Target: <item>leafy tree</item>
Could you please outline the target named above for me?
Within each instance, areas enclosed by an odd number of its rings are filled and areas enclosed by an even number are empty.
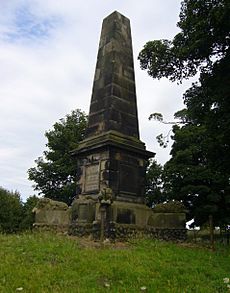
[[[146,204],[150,207],[152,207],[157,204],[163,202],[167,199],[166,198],[163,192],[163,181],[162,177],[163,167],[159,164],[157,164],[156,160],[149,160],[149,165],[147,169],[146,180]]]
[[[22,202],[20,195],[17,191],[13,192],[0,187],[0,232],[7,233],[15,233],[30,229],[33,227],[34,219],[34,214],[32,211],[36,205],[38,201],[38,197],[32,196],[27,199],[25,203]]]
[[[22,214],[23,212],[23,217],[20,223],[20,230],[31,230],[35,221],[35,215],[33,211],[33,209],[37,204],[39,200],[40,199],[36,196],[35,195],[28,197],[26,201],[23,205]]]
[[[20,223],[22,219],[23,215],[22,203],[20,198],[20,194],[17,192],[11,192],[1,187],[0,188],[0,232],[9,233],[18,232],[20,229]]]
[[[190,212],[190,217],[195,217],[195,224],[199,225],[207,221],[208,215],[213,215],[215,224],[224,225],[230,222],[229,216],[230,208],[230,188],[229,184],[230,172],[230,136],[229,132],[230,122],[229,118],[230,106],[230,52],[229,48],[230,42],[230,2],[226,0],[199,0],[195,1],[189,0],[183,0],[178,25],[181,30],[172,41],[166,40],[158,40],[147,43],[139,55],[142,69],[146,69],[153,78],[167,77],[172,81],[182,82],[183,79],[193,76],[198,72],[200,73],[199,81],[186,91],[183,98],[186,107],[183,111],[177,112],[177,117],[183,122],[182,126],[177,125],[173,126],[173,136],[174,142],[171,153],[172,157],[165,167],[165,189],[172,197],[182,200]]]
[[[228,0],[184,0],[181,4],[180,21],[176,24],[181,30],[172,41],[168,40],[156,40],[147,42],[142,51],[140,52],[139,57],[141,68],[148,70],[148,74],[154,78],[159,78],[166,77],[173,81],[177,80],[180,81],[185,78],[193,76],[200,70],[203,72],[211,72],[215,63],[229,55],[229,46],[230,40],[229,36],[230,26],[230,21],[229,17],[230,9],[230,4]]]
[[[174,142],[171,153],[172,157],[164,166],[164,190],[168,195],[169,198],[171,198],[183,201],[184,204],[189,212],[188,216],[188,220],[194,218],[195,220],[194,225],[201,225],[207,221],[209,215],[213,215],[214,220],[216,225],[225,224],[229,222],[230,203],[229,184],[228,175],[212,167],[212,162],[208,160],[209,137],[206,137],[206,129],[202,126],[187,125],[182,127],[174,126],[173,129],[174,137],[173,135]]]
[[[35,182],[34,188],[46,197],[65,202],[69,205],[72,203],[76,192],[76,162],[70,152],[77,147],[79,143],[83,138],[85,131],[87,120],[85,113],[79,110],[75,110],[69,115],[54,124],[53,129],[46,132],[45,135],[48,140],[47,146],[48,150],[44,151],[43,156],[35,160],[36,166],[28,170],[29,179]]]

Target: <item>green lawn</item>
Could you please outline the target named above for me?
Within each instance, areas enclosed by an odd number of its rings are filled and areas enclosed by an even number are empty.
[[[86,248],[81,247],[77,239],[48,233],[29,233],[21,235],[0,235],[0,292],[90,292],[162,292],[227,292],[227,286],[223,282],[223,278],[230,277],[230,247],[219,248],[214,253],[205,248],[191,247],[186,247],[175,244],[151,240],[142,240],[134,241],[126,246],[116,247],[112,246],[101,248],[90,247]]]

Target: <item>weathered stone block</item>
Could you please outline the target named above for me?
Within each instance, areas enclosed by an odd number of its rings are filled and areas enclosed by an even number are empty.
[[[76,199],[72,204],[71,210],[71,214],[72,222],[83,223],[92,223],[95,219],[95,212],[96,204],[95,200],[88,198],[90,199],[84,198],[78,198],[80,199]]]
[[[40,199],[37,205],[34,209],[35,217],[35,226],[40,226],[44,225],[51,226],[68,226],[70,223],[70,210],[68,206],[65,203],[57,201],[54,201],[48,198],[43,198],[41,199]]]
[[[179,229],[181,228],[185,228],[186,221],[186,217],[185,213],[153,213],[149,218],[147,224],[148,225],[157,228],[162,228],[166,229],[175,228]]]

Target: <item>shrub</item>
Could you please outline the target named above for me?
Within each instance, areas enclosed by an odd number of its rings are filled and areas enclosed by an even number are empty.
[[[14,233],[33,228],[34,218],[34,214],[32,211],[36,205],[39,199],[38,197],[34,196],[29,197],[25,203],[21,201],[20,195],[17,191],[13,192],[0,187],[0,232],[5,233]]]
[[[22,203],[20,198],[20,194],[16,191],[15,192],[11,192],[1,187],[0,188],[0,231],[4,233],[9,233],[18,232],[20,229],[20,222],[22,221],[23,215],[23,208]]]

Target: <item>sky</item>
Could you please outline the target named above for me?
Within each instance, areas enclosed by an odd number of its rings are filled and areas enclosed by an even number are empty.
[[[125,0],[86,0],[82,1],[74,0],[0,0],[0,146],[0,186],[9,190],[19,192],[23,200],[36,193],[33,189],[33,182],[28,180],[27,170],[35,165],[34,160],[41,156],[47,142],[44,135],[45,131],[52,129],[52,125],[71,111],[78,108],[88,113],[102,20],[116,9],[130,19],[133,45],[137,96],[139,123],[141,139],[145,143],[148,150],[155,152],[157,162],[163,164],[169,159],[170,147],[163,149],[157,143],[156,136],[161,133],[165,134],[170,130],[170,126],[147,120],[151,113],[159,112],[163,114],[166,120],[172,121],[174,113],[183,108],[183,92],[191,85],[190,80],[180,85],[171,82],[166,79],[154,80],[148,76],[147,72],[141,70],[137,58],[138,54],[147,41],[157,39],[171,39],[179,31],[176,25],[179,19],[180,0],[145,0],[139,1]]]

